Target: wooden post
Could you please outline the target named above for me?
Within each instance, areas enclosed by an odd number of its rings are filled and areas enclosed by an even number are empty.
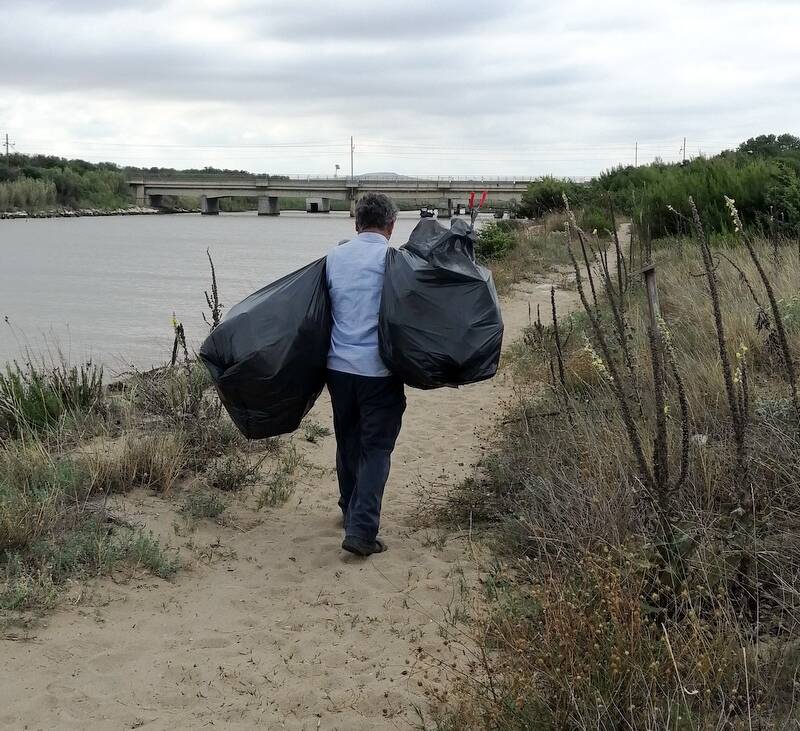
[[[639,272],[644,275],[649,309],[650,323],[655,333],[659,333],[659,322],[661,315],[656,278],[656,269],[654,264],[650,262]]]

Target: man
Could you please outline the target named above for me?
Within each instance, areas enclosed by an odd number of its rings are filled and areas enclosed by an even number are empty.
[[[390,373],[381,359],[378,344],[378,319],[388,245],[397,215],[397,208],[387,195],[371,193],[363,196],[356,206],[355,223],[358,236],[334,249],[327,255],[327,277],[333,316],[331,343],[327,362],[328,372],[327,383],[332,403],[337,450],[337,471],[340,493],[339,505],[343,513],[345,533],[342,549],[364,557],[387,550],[386,545],[378,536],[383,491],[389,474],[391,454],[400,430],[402,417],[406,404],[402,382]]]

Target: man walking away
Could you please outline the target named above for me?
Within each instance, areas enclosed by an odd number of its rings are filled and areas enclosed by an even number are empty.
[[[387,195],[371,193],[363,196],[356,206],[356,237],[332,250],[327,257],[327,277],[333,316],[331,343],[327,363],[328,371],[327,384],[332,403],[337,450],[337,471],[340,494],[339,505],[343,513],[345,533],[342,549],[365,557],[386,550],[386,545],[378,536],[383,491],[389,474],[391,454],[398,436],[406,403],[402,382],[390,373],[381,359],[378,344],[378,320],[387,251],[398,209]]]

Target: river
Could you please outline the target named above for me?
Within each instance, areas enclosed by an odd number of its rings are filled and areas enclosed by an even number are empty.
[[[72,363],[90,358],[103,364],[109,376],[122,373],[133,365],[142,370],[165,362],[170,356],[173,337],[172,313],[183,323],[190,346],[197,347],[209,330],[201,315],[207,308],[203,291],[211,288],[206,248],[210,249],[216,269],[220,300],[229,307],[260,287],[318,258],[339,241],[353,235],[353,221],[346,212],[321,215],[285,211],[278,217],[259,217],[253,213],[202,216],[194,214],[63,219],[0,220],[0,363],[25,358],[26,350],[38,356],[56,357],[60,351]],[[420,218],[416,212],[400,213],[391,243],[403,244]]]

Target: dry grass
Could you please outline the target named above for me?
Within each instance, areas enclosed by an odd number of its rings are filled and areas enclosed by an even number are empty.
[[[94,443],[91,449],[81,453],[80,464],[88,474],[91,491],[107,494],[126,492],[136,487],[144,487],[162,493],[168,493],[185,468],[187,459],[185,446],[179,434],[169,433],[146,435],[134,432],[125,434],[116,441],[100,440]]]
[[[688,240],[654,251],[665,330],[689,407],[682,420],[676,378],[663,375],[663,409],[654,406],[653,342],[648,333],[647,305],[641,288],[633,285],[623,297],[625,342],[634,367],[629,372],[607,301],[601,301],[599,322],[608,346],[609,362],[585,314],[573,317],[572,334],[563,346],[564,382],[558,377],[552,324],[533,324],[512,358],[522,397],[504,421],[495,447],[479,474],[454,494],[443,512],[461,528],[480,525],[504,562],[490,572],[480,634],[492,651],[487,666],[477,663],[473,680],[462,683],[463,704],[438,724],[442,728],[556,729],[683,728],[746,728],[753,722],[781,728],[793,715],[800,621],[800,438],[783,359],[771,326],[764,323],[767,298],[751,257],[741,245],[713,251],[728,358],[732,364],[734,388],[745,404],[744,463],[739,452],[722,369],[710,298],[697,243]],[[792,355],[800,363],[797,291],[799,264],[796,243],[780,248],[777,259],[768,243],[754,246],[775,293]],[[636,457],[620,406],[620,391],[628,402],[651,476],[663,424],[666,479],[659,495],[649,484]],[[689,437],[685,480],[680,481],[683,430]],[[561,320],[562,337],[571,326]]]

